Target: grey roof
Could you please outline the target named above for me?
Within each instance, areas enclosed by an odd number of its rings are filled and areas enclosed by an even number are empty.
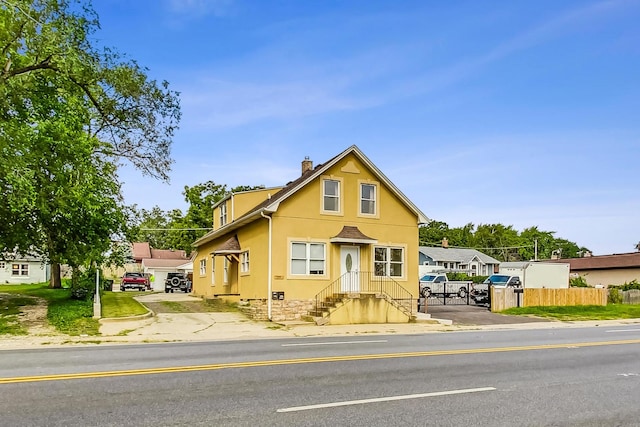
[[[456,262],[467,263],[473,260],[475,257],[485,264],[500,264],[500,261],[475,249],[459,248],[452,248],[432,247],[420,246],[419,251],[426,256],[431,257],[434,261],[451,262]]]

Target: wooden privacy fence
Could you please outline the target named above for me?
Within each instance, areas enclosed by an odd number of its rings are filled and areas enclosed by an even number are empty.
[[[599,305],[607,305],[607,289],[601,288],[573,288],[561,289],[535,288],[524,289],[523,293],[517,294],[514,288],[501,288],[491,287],[491,312],[498,312],[512,307],[551,306]]]

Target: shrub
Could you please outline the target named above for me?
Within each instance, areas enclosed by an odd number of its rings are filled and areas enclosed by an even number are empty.
[[[588,287],[588,285],[585,278],[581,276],[576,276],[578,277],[573,277],[569,279],[569,283],[570,287],[579,287],[583,288],[584,287]]]
[[[85,271],[75,270],[73,274],[70,287],[71,289],[71,298],[78,300],[87,300],[93,298],[95,291],[95,285],[96,269],[90,269]]]
[[[622,291],[635,290],[633,289],[640,290],[640,283],[635,279],[630,282],[625,282],[620,288]]]
[[[608,304],[621,304],[623,301],[623,296],[619,288],[617,287],[610,287],[608,293]]]

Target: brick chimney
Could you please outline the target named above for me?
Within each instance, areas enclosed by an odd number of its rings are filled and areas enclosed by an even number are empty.
[[[308,156],[305,156],[304,160],[302,162],[302,175],[303,175],[308,171],[312,170],[313,168],[313,163],[309,158]]]
[[[442,239],[442,248],[448,248],[448,240],[446,237]]]

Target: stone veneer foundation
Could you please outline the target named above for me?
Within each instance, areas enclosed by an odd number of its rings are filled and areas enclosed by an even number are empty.
[[[291,321],[300,320],[302,316],[308,315],[309,311],[313,309],[316,300],[308,299],[310,300],[272,300],[272,321]],[[241,302],[239,306],[245,315],[254,320],[268,320],[268,302],[265,298],[260,300],[245,300]]]

